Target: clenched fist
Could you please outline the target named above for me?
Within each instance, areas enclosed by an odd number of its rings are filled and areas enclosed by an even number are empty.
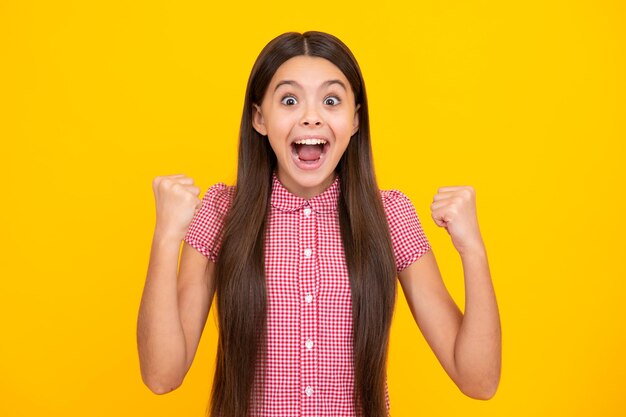
[[[193,218],[196,212],[202,205],[199,197],[200,189],[194,185],[193,179],[181,174],[176,175],[154,177],[153,188],[156,206],[156,220],[155,235],[169,239],[174,239],[178,241],[182,241]]]
[[[451,237],[454,246],[461,255],[476,250],[484,248],[483,242],[479,228],[476,210],[476,205],[475,190],[470,186],[451,186],[447,187],[440,187],[437,194],[433,197],[433,202],[430,207],[433,219],[438,226],[444,227]]]

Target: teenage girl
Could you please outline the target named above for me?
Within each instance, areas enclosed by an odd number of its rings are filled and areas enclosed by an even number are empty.
[[[386,369],[389,335],[398,278],[415,321],[443,368],[463,393],[475,399],[490,399],[500,383],[501,339],[499,316],[484,245],[478,226],[474,189],[469,186],[440,187],[431,206],[434,223],[445,228],[462,260],[466,293],[466,312],[462,314],[445,288],[435,258],[410,200],[402,192],[378,190],[372,163],[366,92],[360,69],[350,50],[336,37],[321,32],[289,33],[273,39],[258,56],[248,82],[241,125],[236,187],[219,183],[209,188],[201,201],[192,179],[182,175],[160,176],[153,180],[157,216],[147,277],[140,307],[137,333],[141,372],[144,383],[157,395],[172,391],[181,384],[192,363],[215,293],[219,338],[211,402],[206,415],[232,417],[257,416],[386,416],[389,412]]]

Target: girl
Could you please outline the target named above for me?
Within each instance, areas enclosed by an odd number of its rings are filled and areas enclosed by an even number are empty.
[[[198,189],[186,175],[159,176],[153,180],[157,217],[147,277],[138,318],[138,345],[143,383],[159,395],[178,388],[191,366],[215,292],[219,339],[211,402],[207,414],[214,416],[387,416],[390,409],[385,374],[389,334],[398,278],[417,324],[446,372],[466,395],[484,400],[493,396],[499,383],[501,352],[499,316],[475,208],[475,193],[471,187],[441,187],[432,202],[432,217],[438,226],[445,227],[462,259],[466,288],[466,312],[463,316],[445,288],[433,254],[411,201],[399,191],[379,191],[372,166],[367,99],[360,69],[350,50],[336,37],[321,32],[286,33],[269,42],[256,60],[248,82],[241,125],[236,188],[220,183],[211,187],[200,202]],[[183,247],[178,269],[181,240]]]

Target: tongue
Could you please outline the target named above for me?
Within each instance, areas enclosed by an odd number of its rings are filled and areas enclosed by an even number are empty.
[[[303,161],[314,161],[320,158],[322,151],[322,145],[296,145],[296,149],[298,154],[299,159]]]

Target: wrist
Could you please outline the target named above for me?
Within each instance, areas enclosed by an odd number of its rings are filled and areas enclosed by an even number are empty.
[[[179,233],[177,233],[167,230],[162,230],[157,227],[154,232],[153,239],[153,244],[161,246],[175,246],[179,247],[185,237]]]
[[[466,246],[458,251],[462,259],[463,258],[467,258],[486,257],[486,249],[484,244],[482,240]]]

